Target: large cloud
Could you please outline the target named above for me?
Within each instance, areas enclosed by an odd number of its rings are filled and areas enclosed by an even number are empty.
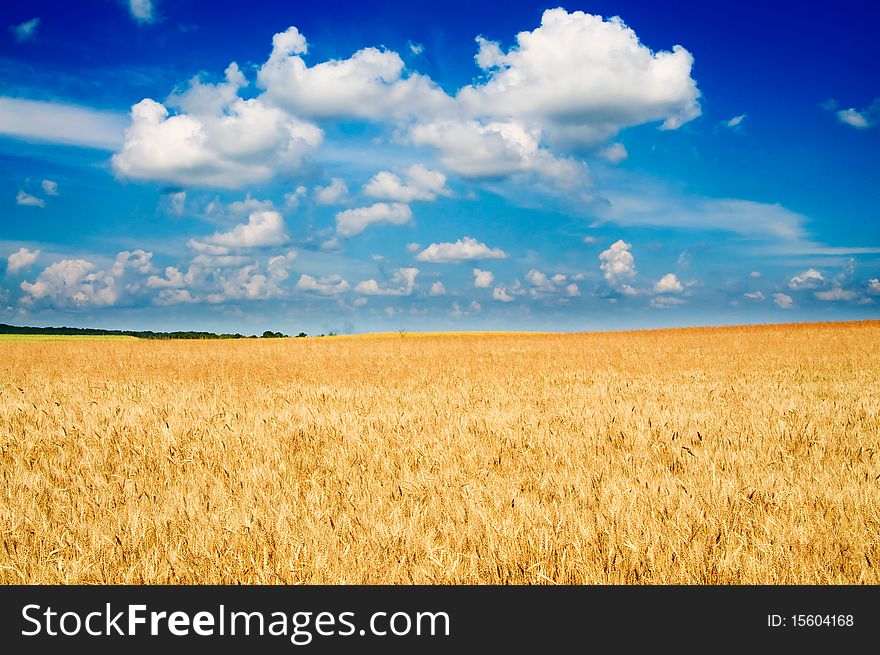
[[[416,73],[405,75],[403,60],[396,52],[369,47],[358,51],[348,59],[323,61],[310,67],[301,56],[308,52],[308,42],[295,26],[274,36],[272,53],[258,73],[258,82],[272,101],[300,116],[319,118],[353,117],[379,119],[398,118],[442,111],[453,102],[430,78]]]
[[[238,96],[238,90],[247,83],[234,62],[226,70],[226,83],[214,85],[194,81],[187,92],[170,98],[168,103],[179,108],[180,112],[171,116],[167,106],[147,98],[132,107],[130,127],[125,130],[125,142],[121,150],[113,156],[112,163],[117,174],[126,178],[156,180],[174,184],[235,188],[268,180],[281,170],[293,171],[300,165],[304,156],[323,142],[323,132],[316,126],[293,117],[279,108],[270,106],[258,98],[244,99]]]
[[[478,38],[477,64],[490,75],[487,82],[462,88],[456,98],[472,116],[514,116],[544,124],[552,141],[564,145],[595,145],[626,127],[660,120],[664,129],[674,129],[700,115],[699,92],[691,74],[693,56],[681,46],[676,44],[671,51],[653,52],[639,41],[638,36],[617,17],[608,19],[578,11],[570,13],[558,8],[544,11],[539,29],[520,32],[516,37],[517,45],[504,53],[496,42]]]

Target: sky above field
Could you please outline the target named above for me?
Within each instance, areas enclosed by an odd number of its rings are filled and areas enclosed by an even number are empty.
[[[408,330],[571,330],[876,318],[880,304],[880,94],[878,10],[863,2],[838,2],[831,8],[804,3],[570,2],[561,7],[533,2],[358,3],[200,2],[193,0],[84,0],[75,3],[34,1],[0,6],[0,322],[138,329],[203,329],[249,333]]]

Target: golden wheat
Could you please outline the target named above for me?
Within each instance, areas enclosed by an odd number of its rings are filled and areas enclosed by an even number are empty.
[[[851,323],[581,334],[387,335],[375,338],[264,339],[232,341],[0,340],[0,583],[880,583],[880,322]]]

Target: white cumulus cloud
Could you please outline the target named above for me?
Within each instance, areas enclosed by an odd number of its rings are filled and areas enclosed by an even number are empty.
[[[659,279],[654,286],[655,293],[679,293],[683,292],[683,287],[675,274],[669,273]]]
[[[515,120],[493,121],[483,124],[474,120],[441,120],[417,124],[408,132],[413,145],[428,145],[437,149],[441,161],[446,167],[464,177],[480,179],[502,178],[520,173],[528,173],[550,181],[563,188],[587,184],[587,169],[583,163],[570,158],[559,158],[541,145],[541,130],[535,127],[529,128]]]
[[[215,85],[192,81],[188,90],[168,100],[181,110],[172,116],[166,106],[151,99],[144,99],[132,107],[131,124],[125,131],[125,143],[112,159],[114,169],[119,176],[133,179],[156,180],[174,184],[234,188],[269,180],[281,170],[289,171],[297,169],[305,155],[319,146],[323,139],[323,132],[316,126],[293,117],[277,107],[273,107],[256,98],[242,99],[237,91],[248,83],[234,62],[226,70],[226,82]]]
[[[635,279],[637,274],[634,258],[631,252],[631,244],[619,239],[607,249],[601,252],[599,256],[601,270],[604,278],[610,287],[627,295],[635,295],[635,290],[629,283]]]
[[[453,243],[449,242],[435,243],[431,244],[416,256],[417,260],[426,262],[439,263],[453,263],[467,261],[489,259],[503,259],[508,256],[504,251],[498,248],[492,248],[470,237],[466,236]]]
[[[153,271],[151,263],[152,254],[141,250],[132,251],[123,251],[118,254],[110,270],[100,270],[93,262],[83,259],[65,259],[49,265],[38,276],[34,282],[23,281],[19,287],[27,294],[21,301],[27,306],[40,302],[56,307],[80,308],[116,305],[124,292],[137,290],[138,285],[134,282],[125,283],[133,273],[145,275]]]
[[[699,92],[691,74],[693,58],[685,48],[676,44],[671,51],[652,52],[620,18],[605,19],[579,11],[571,12],[558,8],[545,10],[538,28],[517,34],[515,46],[505,53],[496,42],[478,38],[477,64],[489,75],[487,82],[465,87],[459,91],[458,101],[473,113],[480,115],[510,115],[541,122],[547,129],[551,141],[571,145],[593,145],[629,126],[657,121],[666,129],[674,129],[700,115]]]
[[[42,251],[38,250],[32,251],[22,246],[18,251],[10,254],[7,259],[7,274],[14,274],[31,266],[37,260]]]
[[[809,289],[814,289],[825,284],[825,279],[822,273],[814,268],[810,268],[802,273],[791,277],[788,281],[788,287],[794,290]]]
[[[478,268],[473,268],[474,282],[474,286],[477,288],[487,288],[491,286],[494,280],[494,274],[489,271],[482,270]]]
[[[361,233],[368,227],[375,224],[384,224],[403,225],[409,223],[412,219],[412,211],[408,205],[399,203],[377,203],[370,206],[351,209],[336,213],[336,233],[342,237],[350,237]]]
[[[428,169],[423,164],[415,164],[407,169],[405,182],[396,174],[386,171],[379,172],[364,186],[364,193],[371,197],[405,203],[416,201],[434,201],[438,195],[448,195],[449,191],[446,187],[446,176],[441,172]]]
[[[237,225],[229,231],[215,233],[201,240],[191,240],[188,244],[195,249],[215,255],[225,255],[230,249],[245,248],[257,248],[285,244],[288,239],[284,222],[279,211],[258,211],[250,214],[246,223],[242,223]]]
[[[350,58],[324,61],[309,66],[303,57],[308,51],[308,42],[295,26],[273,36],[272,54],[259,70],[258,83],[272,101],[298,115],[313,118],[398,118],[440,111],[451,104],[451,99],[428,77],[415,73],[406,74],[404,61],[396,52],[369,47],[357,51]]]

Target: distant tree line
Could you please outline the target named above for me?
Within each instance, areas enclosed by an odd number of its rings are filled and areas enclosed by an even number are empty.
[[[146,339],[228,339],[257,338],[257,335],[245,335],[238,333],[219,333],[200,331],[176,331],[166,332],[100,329],[94,328],[16,326],[0,323],[0,334],[33,335],[101,336],[128,336]],[[283,338],[288,336],[280,332],[267,331],[263,333],[262,338]],[[300,332],[296,337],[307,337],[306,332]]]

